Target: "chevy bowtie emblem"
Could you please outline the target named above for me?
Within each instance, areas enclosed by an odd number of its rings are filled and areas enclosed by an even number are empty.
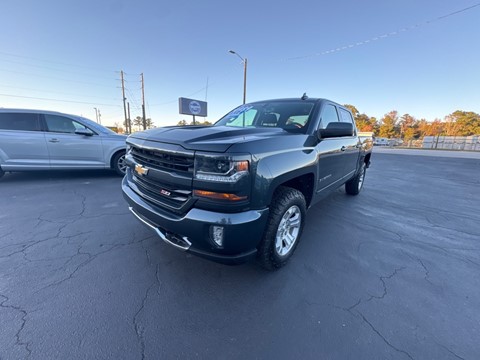
[[[140,175],[146,175],[148,173],[149,169],[142,166],[143,165],[137,164],[135,166],[135,172]]]

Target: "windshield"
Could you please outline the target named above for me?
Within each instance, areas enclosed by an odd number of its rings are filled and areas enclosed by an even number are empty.
[[[268,101],[243,105],[233,110],[218,121],[214,126],[251,127],[275,127],[287,130],[293,130],[296,132],[302,132],[306,131],[310,118],[314,103],[303,101]]]
[[[82,122],[90,128],[98,132],[105,134],[117,134],[117,133],[89,119],[82,117],[80,118],[82,121]]]

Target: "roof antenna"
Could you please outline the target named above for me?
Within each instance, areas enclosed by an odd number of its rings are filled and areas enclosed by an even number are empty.
[[[307,94],[305,92],[301,98],[301,100],[307,100],[308,98]]]

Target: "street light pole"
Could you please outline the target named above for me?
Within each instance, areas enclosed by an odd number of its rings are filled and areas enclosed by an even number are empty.
[[[248,61],[247,58],[244,58],[234,51],[233,50],[229,50],[230,53],[236,55],[241,59],[244,66],[244,75],[243,94],[243,104],[247,103],[246,102],[246,94],[247,76],[247,65]]]
[[[97,124],[99,120],[98,117],[98,109],[95,107],[94,107],[96,115],[96,120]]]

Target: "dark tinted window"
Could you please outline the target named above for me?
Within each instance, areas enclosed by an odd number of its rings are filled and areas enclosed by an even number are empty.
[[[38,118],[39,118],[38,114],[30,113],[0,113],[0,129],[6,130],[35,131],[39,131],[40,129],[39,122]]]
[[[336,107],[330,104],[327,104],[323,110],[321,124],[320,128],[325,129],[329,123],[334,122],[338,122],[339,120],[337,112]]]
[[[47,125],[48,131],[52,132],[73,133],[78,129],[85,129],[86,127],[70,118],[62,116],[45,114],[44,116]]]

